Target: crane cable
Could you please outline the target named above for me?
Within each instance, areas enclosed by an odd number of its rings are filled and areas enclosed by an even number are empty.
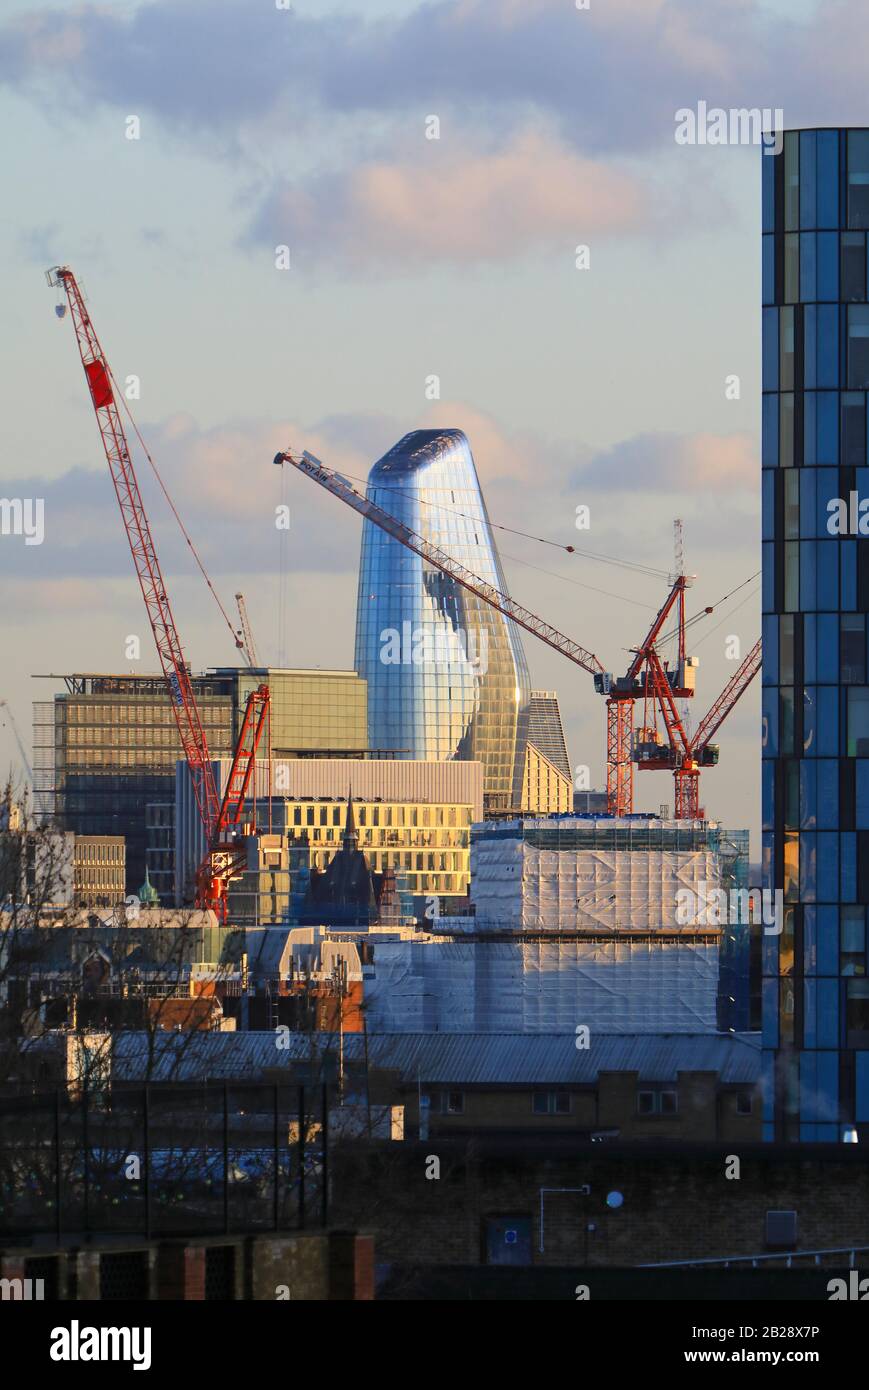
[[[494,529],[535,541],[581,557],[592,559],[651,576],[665,578],[669,575],[667,571],[606,555],[579,549],[570,545],[494,522],[487,516],[475,516],[441,502],[432,501],[411,489],[397,488],[378,482],[372,486],[378,491],[395,492],[405,497],[412,494],[419,503],[470,520],[481,526],[487,525]],[[369,481],[351,473],[344,473],[340,475],[358,483],[367,489],[370,485]]]
[[[120,398],[136,437],[152,469],[167,502],[214,599],[233,638],[234,645],[238,648],[238,635],[221,601],[199,554],[168,491],[160,473],[147,447],[136,423],[125,397],[121,392],[110,366],[103,359],[116,392],[116,397]]]

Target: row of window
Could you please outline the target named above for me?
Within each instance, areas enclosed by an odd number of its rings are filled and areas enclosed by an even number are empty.
[[[419,873],[423,872],[443,874],[447,873],[461,875],[467,882],[469,875],[468,856],[457,853],[423,853],[403,851],[376,851],[366,855],[370,868],[376,872],[382,872],[386,867],[390,867],[396,871],[403,870]],[[310,856],[311,868],[324,869],[335,855],[327,851],[314,850]]]
[[[869,758],[869,686],[848,685],[841,689],[834,685],[820,686],[806,685],[802,687],[766,686],[762,689],[762,748],[764,757],[770,759],[800,756],[813,759],[831,759],[843,755],[856,758]]]
[[[842,131],[826,129],[784,132],[782,155],[762,158],[762,226],[765,233],[845,227],[859,230],[869,228],[869,132],[862,130]],[[776,184],[781,194],[776,198]]]
[[[777,298],[776,271],[777,239],[770,235],[763,236],[762,258],[762,292],[764,305],[804,303],[865,301],[867,297],[867,248],[865,232],[831,232],[786,233],[781,243],[783,283],[779,291],[783,298]]]
[[[869,603],[869,554],[860,552],[860,541],[831,539],[817,540],[784,541],[779,546],[770,541],[763,541],[762,605],[764,613],[785,612],[829,612],[865,610]],[[780,554],[781,567],[776,562]]]
[[[841,536],[860,536],[860,524],[869,538],[869,518],[859,511],[859,503],[864,499],[869,500],[869,468],[844,466],[836,469],[808,466],[763,471],[761,477],[763,493],[763,539],[768,542],[780,537],[784,541],[804,539],[822,539],[834,545]],[[851,491],[858,493],[852,508]],[[865,429],[865,419],[860,426]]]
[[[146,732],[164,726],[177,727],[175,714],[168,700],[149,702],[134,700],[127,702],[121,699],[107,703],[82,703],[77,700],[60,698],[54,707],[58,724],[74,725],[133,726]],[[231,721],[231,707],[228,700],[213,703],[197,700],[202,723],[208,727],[228,729]]]
[[[841,304],[796,305],[763,308],[762,365],[762,390],[767,393],[836,388],[858,391],[869,389],[869,304]],[[802,374],[797,373],[797,334],[801,335]],[[840,337],[845,357],[840,365]]]
[[[398,827],[402,828],[471,826],[472,822],[472,807],[450,806],[354,803],[354,815],[357,827]],[[346,823],[346,805],[287,805],[287,824],[292,810],[292,826],[323,827],[330,825],[343,828]]]
[[[636,1113],[641,1116],[667,1116],[678,1114],[678,1093],[674,1088],[639,1089],[636,1094]],[[563,1090],[549,1091],[535,1091],[531,1098],[531,1110],[534,1115],[567,1115],[572,1113],[573,1096],[571,1092]],[[438,1098],[440,1113],[444,1115],[463,1115],[465,1111],[465,1093],[457,1090],[441,1092]],[[737,1114],[746,1116],[752,1114],[753,1098],[750,1091],[741,1091],[736,1093],[735,1109]]]
[[[79,864],[115,864],[123,862],[125,854],[125,847],[123,843],[117,844],[102,842],[84,842],[77,837],[74,848],[74,863]]]
[[[455,848],[468,850],[469,831],[423,831],[375,830],[367,829],[357,832],[359,847],[365,849],[442,849]],[[311,834],[305,827],[297,830],[291,827],[287,833],[288,840],[316,847],[331,845],[339,846],[343,842],[344,832],[343,828],[315,827]]]
[[[859,466],[867,463],[865,393],[845,391],[801,388],[795,396],[794,391],[766,391],[762,397],[762,468]]]
[[[802,953],[803,971],[808,976],[827,976],[854,977],[866,975],[866,907],[862,904],[841,904],[837,907],[804,907],[802,922]],[[764,976],[794,974],[796,954],[796,909],[791,907],[784,910],[780,935],[766,934],[762,937],[762,967]]]
[[[804,904],[869,903],[869,830],[843,831],[803,831],[779,829],[782,840],[781,871],[775,875],[776,885],[782,888],[784,903],[799,902]],[[773,832],[765,831],[762,836],[765,882],[773,881],[767,874],[773,863]]]
[[[790,1046],[798,1048],[865,1051],[869,1046],[869,980],[862,978],[831,979],[823,978],[803,980],[801,1006],[798,1012],[799,981],[791,976],[778,979],[764,979],[762,987],[764,994],[763,1017],[763,1046],[771,1048]],[[835,1105],[835,1087],[833,1093],[825,1091],[824,1100]]]

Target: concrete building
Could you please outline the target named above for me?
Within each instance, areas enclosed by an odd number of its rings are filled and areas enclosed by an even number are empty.
[[[757,1141],[760,1131],[760,1038],[756,1035],[610,1035],[585,1051],[577,1048],[575,1032],[532,1038],[517,1033],[449,1035],[427,1033],[385,1036],[372,1031],[369,1020],[366,1036],[358,1026],[341,1038],[336,1034],[289,1033],[277,1050],[273,1030],[204,1036],[180,1041],[162,1037],[153,1044],[135,1033],[118,1040],[114,1053],[115,1080],[136,1082],[147,1065],[152,1081],[210,1076],[216,1079],[258,1081],[305,1073],[333,1083],[343,1061],[347,1090],[363,1095],[367,1079],[382,1100],[388,1096],[405,1110],[405,1138],[447,1138],[473,1134],[545,1135],[554,1142],[567,1136],[628,1141],[699,1140]]]
[[[485,822],[471,831],[471,915],[432,921],[429,935],[377,941],[365,978],[371,1027],[380,1031],[504,1032],[553,1033],[583,1024],[599,1033],[745,1031],[749,1020],[750,920],[722,920],[706,904],[747,885],[749,836],[706,822],[666,822],[643,815],[619,820],[568,816]],[[690,896],[695,910],[682,913],[683,893]]]
[[[543,815],[565,813],[572,809],[573,789],[571,779],[530,741],[526,745],[523,779],[520,805],[524,813]]]

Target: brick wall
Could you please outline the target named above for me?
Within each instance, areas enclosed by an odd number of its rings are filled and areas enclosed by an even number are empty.
[[[842,1158],[838,1150],[819,1145],[816,1158],[754,1144],[667,1151],[654,1146],[618,1147],[578,1144],[556,1156],[546,1156],[546,1143],[518,1140],[535,1152],[488,1151],[484,1142],[434,1139],[426,1143],[375,1147],[366,1154],[336,1151],[333,1161],[337,1220],[347,1219],[375,1233],[379,1263],[474,1264],[481,1262],[487,1216],[526,1216],[531,1222],[533,1263],[623,1265],[756,1254],[765,1250],[765,1213],[776,1208],[798,1211],[798,1249],[869,1245],[869,1171],[863,1162]],[[545,1197],[545,1251],[539,1252],[540,1188],[574,1188],[590,1185],[590,1196],[567,1193]],[[740,1157],[740,1179],[725,1176],[729,1153]],[[621,1192],[624,1202],[617,1210],[606,1205],[609,1192]],[[426,1178],[435,1158],[440,1164],[440,1178]]]

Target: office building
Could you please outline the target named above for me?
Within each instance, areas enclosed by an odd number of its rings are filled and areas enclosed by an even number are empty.
[[[572,785],[573,775],[565,739],[557,695],[555,691],[532,691],[529,715],[528,740]],[[533,809],[523,805],[523,809]]]
[[[531,694],[529,675],[518,628],[497,611],[367,520],[363,524],[357,609],[355,667],[368,683],[368,744],[411,760],[482,762],[486,811],[506,812],[521,806]],[[414,431],[403,438],[370,470],[367,496],[468,569],[505,594],[507,588],[467,437],[458,429]]]
[[[271,830],[291,853],[291,870],[325,870],[342,845],[345,830],[348,792],[352,790],[358,846],[375,874],[390,871],[423,910],[427,897],[457,902],[466,898],[470,879],[470,825],[482,819],[483,785],[481,764],[470,762],[434,763],[393,759],[274,759],[272,766]],[[181,876],[177,892],[187,894],[204,850],[204,841],[186,765],[179,763],[176,805],[176,860]],[[214,764],[218,790],[223,795],[232,763],[225,758]],[[268,784],[268,762],[257,760],[255,779],[261,794]]]
[[[73,898],[75,906],[100,909],[119,905],[124,902],[126,878],[125,867],[125,844],[123,836],[103,836],[75,835],[73,846]]]
[[[867,977],[866,913],[869,902],[869,683],[866,662],[866,624],[869,607],[869,538],[860,518],[860,500],[869,497],[866,402],[869,385],[869,304],[867,300],[867,231],[869,227],[869,129],[822,129],[785,132],[782,153],[763,156],[763,887],[782,893],[782,930],[763,932],[763,997],[765,1138],[789,1141],[833,1141],[856,1135],[869,1140],[869,981]]]
[[[35,810],[54,819],[58,827],[88,836],[123,836],[126,842],[126,892],[136,894],[147,872],[163,903],[174,901],[174,839],[171,841],[176,765],[182,751],[174,714],[161,676],[88,674],[49,678],[64,681],[66,692],[34,704]],[[339,752],[342,757],[366,757],[366,684],[353,672],[227,668],[190,678],[210,750],[218,758],[232,754],[249,690],[266,681],[271,691],[272,749],[288,760]]]

